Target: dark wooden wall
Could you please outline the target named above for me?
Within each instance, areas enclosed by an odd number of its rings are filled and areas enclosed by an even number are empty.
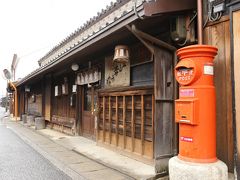
[[[44,112],[45,120],[50,121],[51,119],[51,97],[54,95],[51,93],[52,85],[52,77],[53,76],[49,75],[45,77],[44,90],[43,89],[44,93]]]
[[[23,89],[22,88],[18,88],[18,116],[22,117],[20,116],[23,114],[25,114],[25,93]]]
[[[217,126],[217,157],[226,163],[230,172],[233,172],[233,135],[232,112],[232,96],[231,69],[230,32],[230,23],[229,18],[230,17],[226,16],[221,18],[221,20],[216,23],[210,24],[205,28],[204,33],[205,38],[204,40],[206,44],[212,45],[218,47],[218,54],[215,59],[214,64],[214,71],[215,75],[214,78],[216,90],[216,100],[217,108],[216,112],[217,112],[216,116]]]
[[[97,139],[99,145],[101,143],[117,150],[121,149],[123,153],[130,156],[152,164],[154,156],[154,115],[155,109],[154,90],[153,86],[154,82],[153,69],[153,57],[144,45],[139,42],[138,43],[129,45],[130,57],[130,86],[126,87],[121,86],[108,89],[103,89],[98,92],[99,106],[98,126]]]
[[[235,94],[234,101],[234,113],[235,133],[235,144],[234,144],[236,149],[235,153],[236,161],[235,163],[236,167],[237,177],[239,180],[240,176],[240,92],[240,69],[240,42],[240,25],[239,21],[240,17],[240,2],[233,7],[232,8],[232,34],[233,55],[234,75],[234,90]]]
[[[174,52],[170,52],[164,49],[160,49],[159,47],[154,47],[154,83],[155,105],[155,137],[155,161],[156,165],[155,166],[156,172],[160,173],[161,172],[167,170],[168,163],[168,159],[174,155],[174,151],[176,151],[175,125],[173,113],[174,113],[175,84],[173,73],[174,63],[175,58]]]
[[[51,102],[52,105],[51,110],[52,113],[51,122],[68,127],[73,128],[74,126],[76,115],[76,105],[74,102],[74,106],[70,106],[70,99],[73,94],[72,91],[72,85],[75,84],[75,76],[72,74],[65,74],[61,75],[53,77],[52,82],[52,84],[51,91],[52,89]],[[66,94],[62,94],[58,96],[55,96],[55,86],[62,86],[60,85],[64,84],[64,78],[65,76],[68,80],[67,86],[68,88],[68,93]]]
[[[30,92],[26,94],[27,102],[27,113],[33,115],[38,116],[42,116],[42,94],[41,87],[42,89],[41,81],[31,85],[30,88]]]

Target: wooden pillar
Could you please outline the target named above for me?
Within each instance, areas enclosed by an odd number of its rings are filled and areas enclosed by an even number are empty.
[[[111,144],[112,140],[112,116],[111,101],[111,96],[109,96],[109,144]]]
[[[105,96],[103,96],[103,142],[105,142],[105,132],[106,118],[106,112],[105,108],[106,104],[105,106],[106,99],[105,101]]]
[[[175,135],[174,126],[175,122],[174,121],[174,92],[175,94],[174,87],[174,81],[173,70],[174,60],[173,62],[174,57],[174,53],[167,50],[154,47],[154,84],[155,106],[155,115],[154,119],[155,137],[154,141],[155,143],[154,147],[155,167],[155,172],[160,173],[167,170],[168,165],[168,161],[174,154],[173,140]]]
[[[135,137],[134,139],[135,135],[135,106],[134,95],[132,95],[132,106],[131,121],[131,134],[132,138],[131,136],[132,143],[131,150],[133,152],[135,148],[134,145],[135,147],[135,142],[134,144],[135,140]]]
[[[144,131],[145,123],[144,125],[145,119],[145,110],[144,106],[145,108],[144,103],[144,95],[141,95],[141,155],[145,154],[144,153]]]
[[[76,131],[78,135],[82,135],[82,128],[81,130],[82,124],[81,124],[82,122],[82,111],[83,107],[82,102],[83,95],[82,94],[82,88],[81,86],[77,86],[76,99],[76,129],[77,129]]]
[[[45,88],[45,83],[46,81],[45,76],[41,81],[41,87],[42,101],[42,118],[43,116],[45,120],[45,99],[46,95]]]
[[[123,146],[124,150],[126,147],[126,98],[127,97],[123,96]]]
[[[118,146],[119,140],[119,131],[118,133],[119,125],[118,112],[119,112],[118,109],[118,96],[116,96],[116,114],[115,112],[116,116],[116,146]]]

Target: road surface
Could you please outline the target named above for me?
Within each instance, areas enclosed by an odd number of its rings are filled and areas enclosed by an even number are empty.
[[[70,180],[71,178],[66,175],[58,169],[47,160],[28,145],[21,139],[3,123],[1,119],[4,115],[4,109],[0,108],[0,166],[0,179],[3,180]]]

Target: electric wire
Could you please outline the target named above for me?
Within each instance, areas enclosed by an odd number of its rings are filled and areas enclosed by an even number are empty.
[[[208,6],[208,15],[203,25],[203,29],[204,28],[206,27],[208,22],[215,22],[221,19],[222,15],[222,12],[220,12],[214,13],[213,11],[213,7],[212,3],[209,3]]]
[[[137,1],[139,0],[135,0],[134,3],[134,12],[137,17],[142,20],[145,19],[139,15],[137,11]]]
[[[187,33],[188,35],[189,28],[190,26],[193,22],[197,16],[197,11],[192,18],[191,18],[189,23],[186,28]],[[183,43],[178,43],[178,46],[182,46],[186,45],[186,44],[188,40],[187,34],[185,40]]]

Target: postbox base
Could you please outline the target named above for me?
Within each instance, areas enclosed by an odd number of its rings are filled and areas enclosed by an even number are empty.
[[[228,178],[228,170],[226,164],[219,160],[213,163],[197,163],[189,162],[181,160],[177,157],[174,157],[169,160],[169,178],[172,180],[221,180],[227,180]]]

